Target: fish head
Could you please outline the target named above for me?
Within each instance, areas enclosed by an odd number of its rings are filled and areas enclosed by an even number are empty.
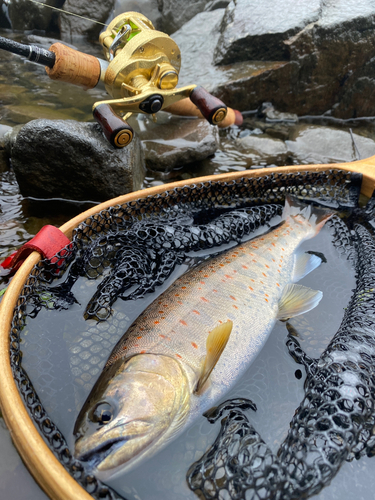
[[[88,397],[76,421],[74,430],[75,438],[75,457],[83,461],[89,461],[91,466],[95,468],[99,479],[108,479],[120,471],[121,473],[137,463],[145,456],[151,455],[182,426],[188,413],[191,393],[186,375],[179,362],[169,356],[148,354],[140,354],[128,359],[119,359],[110,366],[105,368]]]

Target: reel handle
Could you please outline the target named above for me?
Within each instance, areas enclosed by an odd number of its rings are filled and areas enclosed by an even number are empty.
[[[194,88],[190,95],[190,99],[198,108],[202,114],[211,124],[216,125],[225,119],[227,112],[227,106],[220,100],[208,93],[203,87],[199,86]]]
[[[114,148],[122,148],[127,146],[133,139],[134,132],[131,126],[124,120],[119,117],[114,111],[110,105],[102,103],[94,107],[93,112],[94,119],[98,122],[102,129],[105,136]]]

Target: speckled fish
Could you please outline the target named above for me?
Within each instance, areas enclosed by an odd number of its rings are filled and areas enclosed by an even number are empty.
[[[91,461],[99,478],[106,479],[135,465],[143,458],[150,456],[166,444],[221,397],[240,377],[261,350],[277,319],[286,319],[311,310],[319,303],[322,293],[294,283],[321,264],[320,257],[297,251],[301,242],[316,235],[330,215],[325,211],[307,207],[291,206],[287,200],[282,223],[267,234],[242,244],[216,257],[202,263],[177,280],[138,317],[114,349],[100,377],[94,386],[77,419],[75,427],[75,454],[79,459]]]

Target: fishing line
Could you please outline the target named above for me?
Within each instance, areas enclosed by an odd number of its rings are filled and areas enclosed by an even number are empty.
[[[87,20],[91,22],[105,26],[109,26],[107,24],[85,17],[59,8],[45,4],[36,0],[29,0],[29,1],[42,6],[45,7],[58,11],[64,14],[68,14],[82,19]],[[8,6],[10,4],[10,0],[9,0],[5,2]]]

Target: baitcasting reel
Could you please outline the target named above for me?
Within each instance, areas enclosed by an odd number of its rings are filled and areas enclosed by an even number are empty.
[[[114,99],[96,102],[93,109],[95,119],[101,124],[107,137],[114,146],[121,147],[126,146],[132,139],[133,131],[126,121],[132,113],[154,114],[187,97],[198,107],[204,117],[212,124],[217,124],[223,121],[227,114],[227,107],[218,99],[212,96],[201,87],[194,85],[185,86],[177,89],[178,77],[181,64],[181,55],[178,45],[166,34],[155,30],[150,20],[141,14],[134,12],[129,12],[118,16],[110,23],[108,27],[100,36],[100,41],[103,46],[105,56],[109,64],[104,77],[104,83],[107,91]]]

